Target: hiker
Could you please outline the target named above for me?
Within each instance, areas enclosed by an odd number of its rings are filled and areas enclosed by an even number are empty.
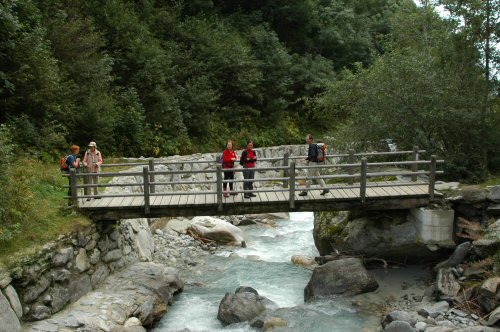
[[[257,196],[253,192],[253,181],[255,174],[255,170],[252,169],[256,166],[257,157],[255,151],[253,150],[254,144],[253,140],[249,139],[247,143],[246,149],[243,151],[240,159],[240,163],[244,168],[243,175],[245,180],[243,187],[245,191],[244,198],[250,198]]]
[[[233,141],[228,139],[227,143],[226,148],[223,153],[222,158],[222,169],[230,169],[234,168],[234,163],[237,159],[237,155],[233,149]],[[224,197],[229,197],[229,194],[233,195],[237,195],[237,193],[233,192],[233,183],[231,182],[229,183],[230,193],[227,191],[227,187],[228,183],[224,181],[223,185]],[[234,171],[224,171],[224,180],[234,180]]]
[[[324,158],[320,158],[323,160],[318,160],[318,145],[314,143],[313,135],[309,134],[306,137],[306,142],[308,145],[308,155],[306,159],[307,161],[307,165],[310,166],[324,164]],[[307,177],[319,177],[320,173],[319,168],[311,168],[307,170]],[[327,187],[323,179],[316,179],[316,180],[322,188]],[[307,179],[306,184],[306,188],[309,189],[312,183],[312,179]],[[322,189],[321,196],[326,194],[330,191],[327,189]],[[302,191],[298,196],[306,196],[308,193],[308,191]]]
[[[102,155],[99,150],[97,150],[95,142],[90,142],[84,156],[83,163],[86,173],[91,173],[96,175],[86,176],[84,177],[85,181],[83,182],[86,184],[92,184],[97,185],[93,189],[95,199],[99,199],[98,194],[98,186],[97,188],[98,180],[98,175],[100,168],[103,162]],[[91,187],[85,187],[85,196],[91,195]],[[88,201],[92,198],[87,198]]]
[[[75,169],[77,173],[78,172],[78,168],[80,164],[80,159],[78,155],[80,151],[80,147],[76,145],[72,145],[70,148],[71,154],[67,156],[65,160],[65,163],[67,166],[66,170],[69,175],[71,169]],[[68,202],[68,205],[72,205],[71,196],[71,188],[72,182],[71,177],[68,177],[69,182],[68,195],[70,198]]]

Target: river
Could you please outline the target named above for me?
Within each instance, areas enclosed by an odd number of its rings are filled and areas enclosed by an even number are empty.
[[[201,256],[193,268],[181,272],[182,277],[186,282],[184,292],[176,296],[173,304],[169,311],[153,330],[155,332],[166,332],[189,331],[193,332],[212,331],[257,331],[246,324],[234,324],[225,328],[216,318],[219,304],[226,292],[233,293],[240,286],[251,286],[262,295],[277,303],[280,308],[273,316],[279,316],[287,321],[288,327],[283,331],[375,331],[380,323],[380,305],[388,299],[398,299],[401,295],[401,284],[406,282],[405,292],[410,295],[419,291],[416,280],[427,277],[428,272],[419,268],[402,269],[392,271],[372,270],[380,284],[380,288],[376,292],[349,298],[338,297],[334,299],[317,301],[305,304],[303,300],[303,291],[310,278],[312,271],[292,264],[290,260],[292,255],[300,255],[313,256],[318,255],[313,238],[313,213],[291,213],[289,220],[280,220],[273,226],[254,225],[241,227],[247,238],[247,248],[227,248],[214,255]],[[411,293],[412,287],[416,287],[415,292]]]

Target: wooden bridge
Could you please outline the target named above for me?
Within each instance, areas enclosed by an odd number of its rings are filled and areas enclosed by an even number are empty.
[[[424,152],[416,148],[412,151],[373,153],[354,153],[330,155],[326,163],[308,165],[304,162],[305,156],[290,156],[285,153],[282,158],[260,158],[258,164],[266,163],[271,167],[255,167],[254,191],[255,197],[243,198],[246,191],[235,189],[236,196],[223,197],[223,183],[233,182],[236,188],[242,187],[243,179],[223,180],[223,171],[217,161],[191,161],[159,162],[151,158],[148,162],[112,164],[103,165],[103,169],[130,167],[137,170],[116,172],[104,171],[99,174],[101,181],[97,186],[80,180],[89,176],[72,170],[69,175],[72,180],[70,200],[95,220],[116,220],[128,218],[141,218],[175,216],[218,215],[232,215],[273,212],[348,210],[359,209],[379,210],[384,209],[405,209],[427,205],[441,195],[434,191],[435,176],[443,172],[436,169],[437,165],[444,162],[433,156],[428,160],[420,159]],[[315,186],[305,189],[305,181],[323,178],[327,184],[326,188]],[[320,168],[321,177],[307,177],[305,171],[311,168]],[[100,189],[99,195],[82,194],[82,188],[89,191],[95,187]],[[163,166],[171,166],[174,170],[158,170]],[[115,193],[108,193],[101,188],[113,188]],[[298,196],[299,191],[308,191],[308,196]],[[324,188],[329,190],[327,195],[319,195]],[[243,168],[230,169],[236,173],[242,172]],[[194,167],[195,164],[206,164],[202,167]],[[390,167],[390,171],[382,171]],[[400,160],[387,161],[395,158]]]

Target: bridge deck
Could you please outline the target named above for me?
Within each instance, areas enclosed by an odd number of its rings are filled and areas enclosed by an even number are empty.
[[[80,200],[79,208],[88,212],[96,219],[103,220],[114,220],[128,218],[172,216],[215,215],[224,215],[268,212],[307,211],[316,211],[339,210],[358,208],[363,209],[402,209],[426,205],[429,201],[428,185],[404,185],[404,183],[378,182],[375,187],[367,187],[365,201],[361,203],[359,190],[339,186],[325,195],[320,195],[321,188],[309,191],[308,196],[295,195],[295,208],[289,208],[289,192],[256,192],[256,197],[244,199],[243,194],[223,198],[222,210],[218,209],[217,194],[206,194],[194,192],[186,195],[177,195],[151,194],[148,213],[144,209],[145,198],[141,196],[133,197],[103,197],[102,199]]]

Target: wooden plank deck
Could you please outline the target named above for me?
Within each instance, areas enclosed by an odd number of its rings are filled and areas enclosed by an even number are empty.
[[[403,209],[425,205],[429,203],[428,185],[406,185],[387,182],[378,184],[370,183],[371,187],[367,187],[365,202],[361,202],[358,188],[350,188],[346,185],[340,185],[325,195],[321,195],[322,187],[312,187],[307,196],[299,196],[301,187],[297,188],[295,196],[295,208],[290,210],[289,192],[259,192],[259,188],[255,190],[256,197],[244,198],[243,193],[222,198],[222,210],[218,209],[216,194],[209,194],[199,191],[193,191],[188,195],[163,195],[159,193],[150,197],[150,212],[146,215],[144,205],[144,197],[105,197],[105,195],[100,199],[93,199],[80,201],[79,208],[97,220],[114,220],[128,218],[135,218],[173,216],[220,215],[274,212],[310,211],[346,210],[357,209]]]

